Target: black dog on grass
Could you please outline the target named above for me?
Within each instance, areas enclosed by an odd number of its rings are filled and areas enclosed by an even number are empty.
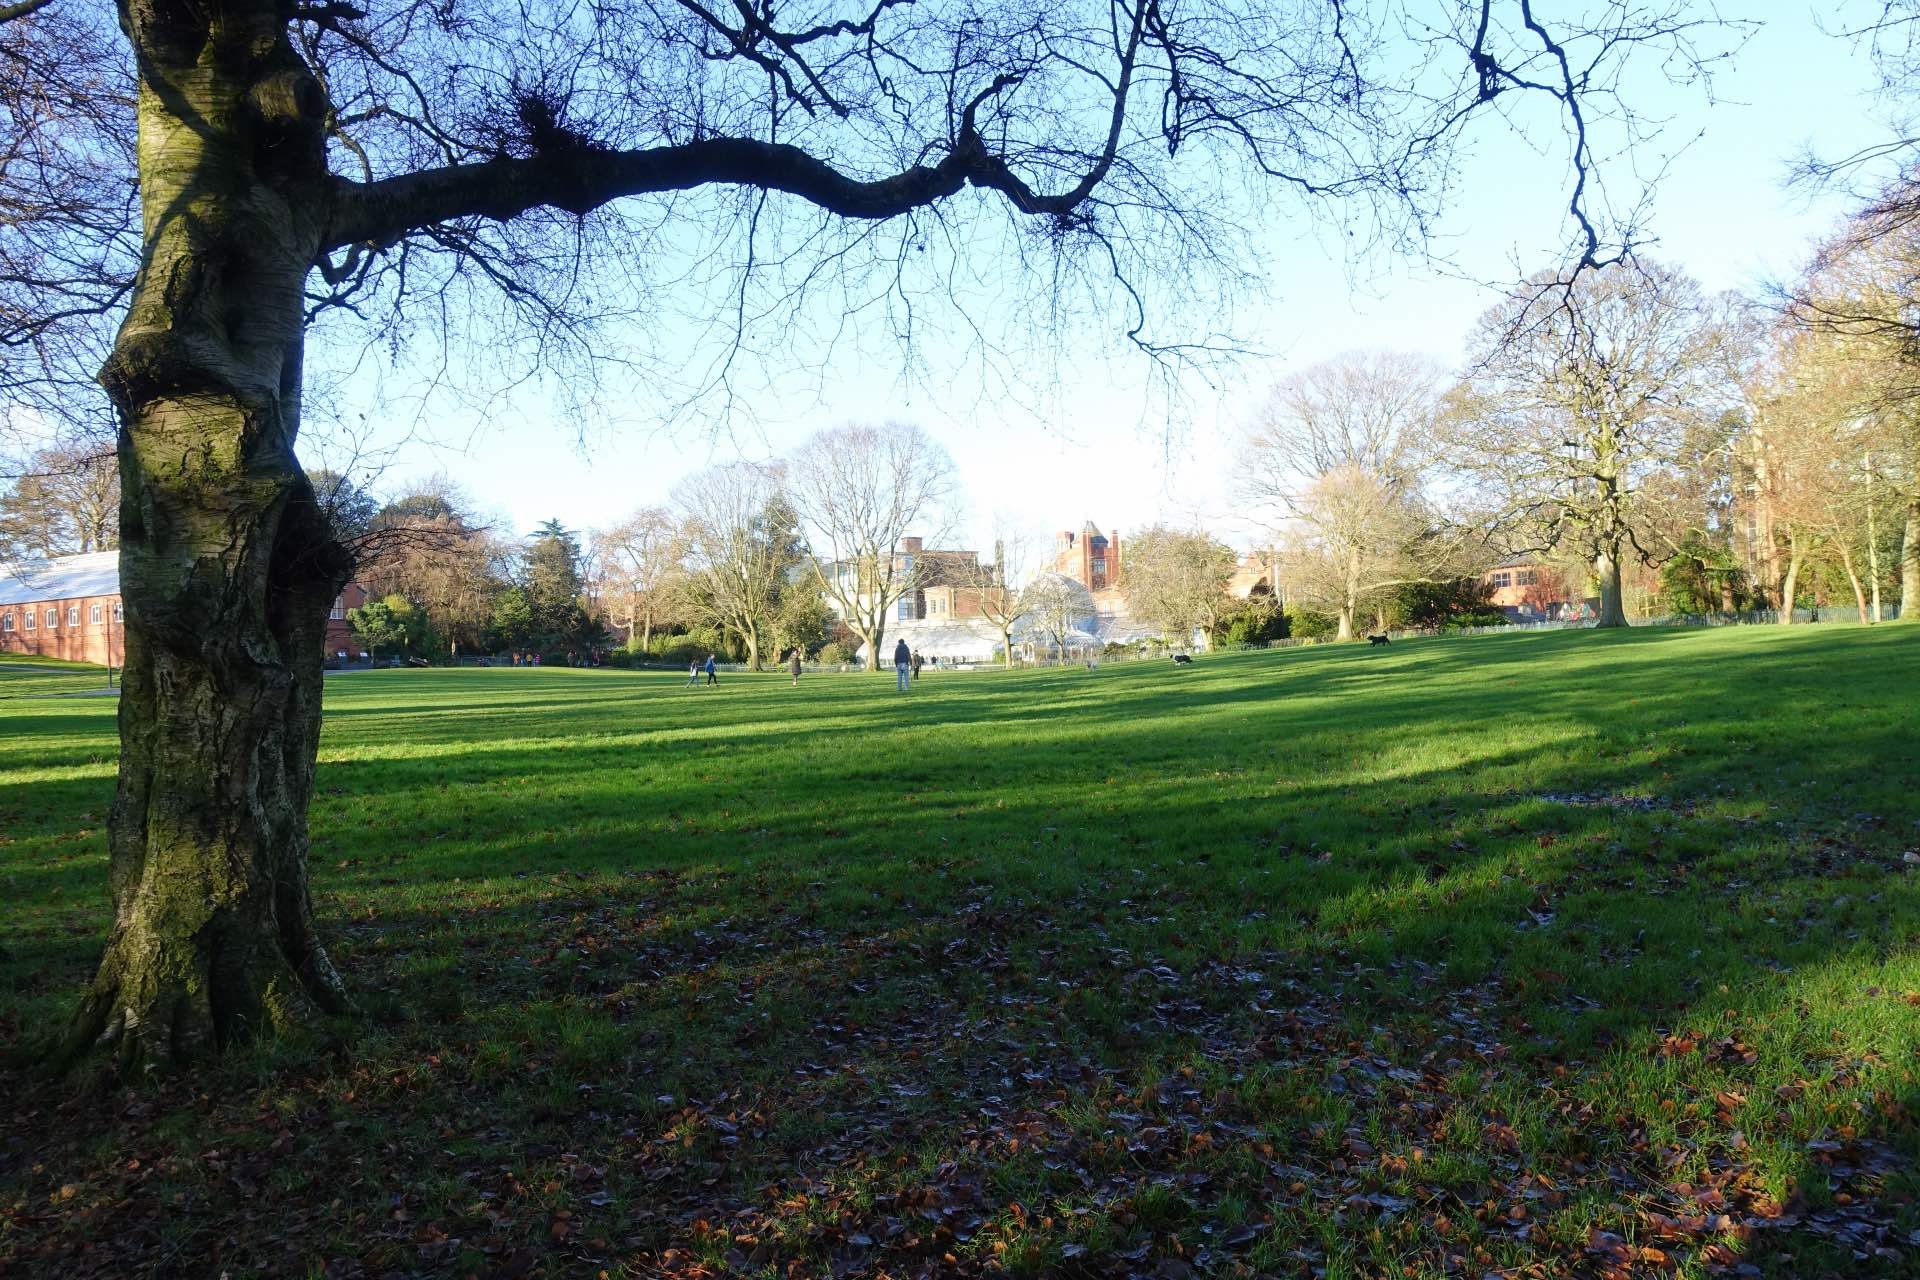
[[[1372,646],[1384,646],[1390,644],[1390,636],[1384,634],[1370,635],[1367,638]]]
[[[1191,665],[1193,660],[1188,654],[1173,654],[1172,661],[1177,665]]]

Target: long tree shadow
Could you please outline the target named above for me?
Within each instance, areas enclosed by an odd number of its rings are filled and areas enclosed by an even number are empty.
[[[190,1127],[188,1158],[218,1141],[256,1206],[294,1223],[305,1259],[352,1247],[362,1266],[457,1271],[526,1253],[556,1271],[613,1265],[855,1272],[1246,1270],[1653,1266],[1652,1253],[1789,1275],[1901,1273],[1912,1198],[1917,903],[1900,859],[1920,788],[1904,715],[1913,659],[1876,639],[1856,696],[1892,708],[1834,723],[1810,713],[1821,681],[1783,656],[1688,672],[1685,689],[1633,687],[1606,663],[1498,691],[1483,742],[1440,679],[1510,679],[1505,662],[1393,650],[1437,688],[1368,700],[1376,654],[1224,660],[1177,687],[1146,671],[1063,672],[1025,686],[1013,751],[985,685],[888,704],[883,690],[808,724],[804,689],[672,707],[579,700],[529,740],[501,733],[532,710],[431,719],[432,735],[395,744],[328,739],[314,824],[321,909],[368,1016],[346,1061],[266,1060],[252,1086]],[[228,1172],[171,1163],[162,1187],[87,1154],[125,1120],[76,1110],[51,1160],[10,1117],[0,1179],[36,1205],[84,1183],[115,1197],[137,1240],[175,1187],[224,1188]],[[87,801],[79,779],[48,795],[33,864],[3,863],[24,898],[77,894],[99,861],[48,859],[53,817]],[[83,982],[95,937],[28,938],[4,963],[30,1001]],[[306,1220],[303,1207],[333,1201],[343,1149],[369,1144],[382,1153],[354,1182],[344,1226]],[[78,1266],[88,1221],[58,1213],[20,1229]],[[161,1151],[199,1104],[177,1097],[140,1130]],[[241,1271],[281,1265],[265,1241],[222,1246]],[[179,1229],[204,1246],[229,1228],[209,1210]],[[365,1206],[399,1229],[354,1226]]]

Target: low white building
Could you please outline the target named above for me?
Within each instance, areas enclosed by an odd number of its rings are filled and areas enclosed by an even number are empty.
[[[1083,586],[1058,574],[1041,575],[1074,600],[1070,625],[1063,637],[1056,637],[1031,614],[1019,618],[1011,631],[1016,657],[1025,661],[1044,660],[1057,656],[1062,645],[1070,658],[1097,654],[1109,644],[1129,645],[1159,639],[1158,631],[1121,612],[1098,612],[1093,598]],[[1000,629],[984,619],[976,618],[924,618],[892,621],[882,640],[882,666],[889,661],[895,645],[904,637],[910,650],[941,664],[987,664],[1004,662]],[[864,663],[867,651],[863,643],[856,656]]]
[[[897,642],[904,637],[910,649],[928,660],[937,658],[940,664],[982,664],[1002,661],[1000,633],[997,628],[981,619],[962,620],[915,620],[892,623],[882,641],[883,666],[888,661]],[[856,657],[862,662],[866,661],[867,647],[863,642]]]

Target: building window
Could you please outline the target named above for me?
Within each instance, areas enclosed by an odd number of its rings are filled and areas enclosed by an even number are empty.
[[[914,619],[913,604],[911,597],[902,597],[897,604],[896,620],[905,621]]]
[[[124,622],[124,604],[117,601],[113,607],[113,620],[116,624],[120,624]]]
[[[45,612],[45,620],[46,626],[50,629],[54,629],[58,627],[58,611],[55,609],[47,609]]]
[[[343,620],[345,616],[344,594],[336,597],[329,614],[329,618],[335,620]]]
[[[1522,586],[1536,585],[1537,580],[1537,573],[1533,570],[1521,570],[1515,576],[1516,584]]]
[[[0,616],[0,631],[7,632],[13,632],[15,629],[15,619],[13,613],[8,613]]]
[[[1490,576],[1490,583],[1495,589],[1510,587],[1512,583],[1513,575],[1510,571],[1495,571]]]
[[[104,609],[102,605],[97,604],[90,605],[89,622],[93,625],[99,625],[103,623],[104,619]]]
[[[37,621],[37,616],[34,610],[29,609],[25,611],[25,630],[31,631],[36,629]]]
[[[80,622],[80,610],[78,605],[70,605],[67,610],[67,615],[66,622],[69,627],[77,627]]]

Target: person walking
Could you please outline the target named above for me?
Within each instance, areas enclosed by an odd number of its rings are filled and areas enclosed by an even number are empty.
[[[899,691],[908,691],[910,684],[910,671],[912,654],[905,640],[901,638],[897,642],[893,657],[897,675],[897,687]]]
[[[716,665],[716,656],[710,653],[707,657],[704,667],[706,678],[706,685],[711,686],[717,684]]]
[[[797,687],[799,676],[801,672],[802,657],[800,648],[796,646],[790,653],[789,666],[793,687]]]
[[[917,681],[923,666],[923,662],[922,655],[917,651],[913,651],[911,659],[911,675],[913,680]]]
[[[685,687],[693,687],[698,684],[701,670],[701,662],[699,657],[696,653],[690,660],[689,671],[689,679]]]

